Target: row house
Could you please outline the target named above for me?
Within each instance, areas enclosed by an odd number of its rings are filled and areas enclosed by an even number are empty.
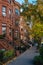
[[[20,30],[19,25],[20,13],[19,9],[20,11],[20,4],[14,0],[0,0],[0,49],[4,49],[8,50],[14,48],[12,46],[16,45],[20,45],[16,42],[19,42],[19,40],[20,34],[19,36],[20,31],[18,30]]]
[[[15,18],[14,27],[15,25],[14,32],[15,32],[14,35],[14,40],[16,41],[14,41],[17,47],[18,46],[20,45],[19,40],[20,42],[20,29],[19,25],[20,17],[20,4],[19,3],[15,1],[15,6],[14,4],[15,8],[14,6],[15,10],[15,16],[14,14]]]
[[[20,16],[20,20],[19,25],[20,23],[19,27],[20,25],[20,39],[22,43],[23,41],[26,46],[28,44],[26,43],[28,38],[28,27],[25,21],[24,22],[24,17],[22,16]]]

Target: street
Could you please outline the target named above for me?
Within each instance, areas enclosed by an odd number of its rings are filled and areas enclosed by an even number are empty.
[[[37,48],[33,47],[29,49],[18,57],[17,58],[16,60],[12,60],[9,64],[6,65],[33,65],[33,60],[34,56],[38,55],[40,54],[36,53],[36,49]]]

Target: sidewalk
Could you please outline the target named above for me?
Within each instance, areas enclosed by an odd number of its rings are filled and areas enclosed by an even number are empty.
[[[29,49],[18,57],[16,58],[18,59],[13,60],[9,63],[6,65],[33,65],[33,60],[34,56],[39,55],[39,53],[36,53],[36,48],[34,47],[32,47]]]
[[[16,57],[14,57],[14,58],[3,64],[4,65],[6,65],[10,63],[11,62],[13,62],[11,61],[16,59]]]

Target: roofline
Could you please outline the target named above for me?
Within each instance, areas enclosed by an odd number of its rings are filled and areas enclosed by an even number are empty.
[[[21,7],[21,4],[19,2],[15,1],[14,0],[14,4],[19,5],[17,6]]]

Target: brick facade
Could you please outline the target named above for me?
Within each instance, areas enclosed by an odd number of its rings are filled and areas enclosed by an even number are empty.
[[[9,41],[14,41],[15,42],[13,39],[15,37],[15,33],[18,33],[18,34],[16,34],[16,37],[18,35],[18,39],[17,40],[19,40],[19,32],[21,32],[19,30],[21,30],[19,29],[19,18],[20,18],[20,13],[19,14],[20,4],[13,0],[11,0],[11,2],[8,2],[8,0],[0,0],[0,35],[3,35],[2,31],[7,33],[5,33],[5,38],[8,39]],[[3,11],[2,11],[2,7],[3,7]],[[6,7],[6,9],[4,7]],[[3,31],[4,29],[5,31]],[[5,11],[5,10],[7,10]],[[2,27],[2,26],[4,26]],[[5,27],[7,27],[5,28]],[[0,43],[2,43],[0,42]],[[3,12],[4,12],[4,13]],[[4,27],[4,28],[3,28]],[[13,36],[14,36],[14,37]],[[2,48],[2,47],[1,47]]]
[[[20,25],[20,38],[22,42],[23,40],[23,43],[27,45],[27,41],[30,39],[28,39],[29,37],[28,32],[29,28],[26,23],[23,16],[20,16],[20,20],[19,25],[20,23],[19,27]]]

